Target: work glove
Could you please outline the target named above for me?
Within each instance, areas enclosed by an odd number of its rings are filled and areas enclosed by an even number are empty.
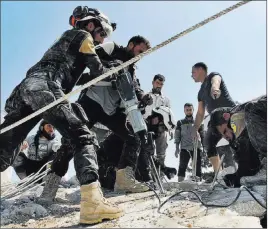
[[[177,170],[174,168],[168,167],[166,167],[162,170],[163,172],[167,177],[169,180],[173,178],[177,174]]]
[[[176,146],[175,157],[178,158],[178,154],[179,155],[181,150],[179,146],[179,145],[176,144]]]
[[[153,103],[153,96],[152,98],[151,94],[145,94],[142,98],[141,100],[143,104],[144,103],[146,105],[152,105]]]
[[[127,72],[129,70],[126,68],[124,68],[120,70],[116,73],[115,73],[108,77],[109,80],[114,80],[119,76]],[[110,69],[112,69],[122,64],[123,62],[119,60],[113,60],[115,61],[111,61],[106,64],[106,66]]]
[[[218,88],[213,88],[212,86],[211,91],[211,96],[214,100],[219,98],[221,94],[221,90]]]

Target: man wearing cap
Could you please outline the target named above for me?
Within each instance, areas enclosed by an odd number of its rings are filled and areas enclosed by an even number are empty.
[[[192,137],[195,138],[198,134],[198,130],[200,126],[204,119],[206,110],[209,114],[215,109],[221,107],[234,107],[235,103],[231,97],[229,93],[225,82],[220,74],[216,72],[212,72],[208,75],[208,69],[205,63],[200,62],[195,64],[192,68],[192,77],[196,83],[197,82],[202,83],[200,89],[198,93],[198,108],[196,116],[194,125],[192,129]],[[206,133],[204,142],[205,150],[215,172],[217,171],[220,165],[220,159],[218,154],[216,148],[217,143],[221,140],[222,136],[213,132],[209,127]]]
[[[167,97],[163,95],[162,91],[163,85],[164,87],[165,78],[162,74],[158,74],[154,76],[152,83],[153,87],[152,89],[149,93],[153,98],[153,103],[150,105],[145,107],[145,114],[143,115],[144,119],[148,119],[148,117],[152,115],[152,113],[153,109],[158,107],[163,106],[170,108],[170,101]],[[167,132],[164,130],[159,130],[159,131],[155,140],[157,159],[162,166],[164,166],[165,159],[166,155],[166,150],[168,146],[167,139]],[[173,133],[171,130],[169,133],[171,137],[172,139],[173,137]],[[159,120],[155,120],[156,124]]]
[[[120,107],[121,100],[118,91],[113,87],[112,82],[116,77],[111,76],[82,91],[77,102],[83,109],[89,121],[86,126],[90,129],[97,123],[100,123],[116,134],[124,141],[125,145],[118,167],[116,185],[115,187],[116,191],[139,192],[148,191],[149,188],[134,179],[134,173],[137,161],[139,155],[141,142],[137,135],[133,134],[130,128],[126,127],[126,115]],[[110,68],[115,67],[145,51],[150,48],[150,42],[142,36],[134,36],[129,41],[127,47],[119,46],[113,42],[109,42],[96,46],[96,53],[104,66]],[[59,182],[60,178],[66,174],[68,169],[68,165],[73,156],[73,148],[69,146],[69,139],[63,138],[63,147],[65,150],[59,151],[56,158],[53,162],[51,167],[55,178]],[[124,70],[129,72],[132,78],[137,98],[147,104],[153,102],[149,94],[145,94],[141,88],[138,80],[136,77],[133,63]],[[72,26],[82,26],[84,21],[87,17],[87,7],[83,7],[79,6],[74,10],[73,14],[70,18],[69,23]],[[55,182],[47,183],[43,191],[47,194],[43,196],[43,201],[51,201],[55,198],[58,186]],[[91,69],[89,73],[84,71],[80,78],[75,85],[81,85],[94,78]],[[113,27],[115,30],[115,22]],[[50,192],[51,188],[54,192]]]
[[[267,96],[265,95],[253,100],[236,106],[232,108],[226,107],[215,109],[211,114],[210,127],[214,132],[215,134],[219,134],[228,141],[235,152],[235,157],[238,164],[238,169],[235,174],[229,174],[225,176],[225,181],[227,185],[241,186],[239,184],[248,184],[250,179],[252,183],[253,179],[244,176],[251,176],[255,175],[256,179],[255,180],[260,178],[260,176],[266,176],[267,139]]]

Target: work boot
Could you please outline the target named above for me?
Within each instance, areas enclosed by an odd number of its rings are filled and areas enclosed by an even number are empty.
[[[103,219],[109,219],[109,220],[121,217],[124,213],[124,211],[119,207],[114,204],[113,204],[106,199],[104,197],[102,191],[100,187],[100,183],[98,181],[92,183],[88,185],[82,185],[80,189],[81,194],[80,219],[80,223],[83,224],[93,224],[97,223],[102,222]]]
[[[57,190],[58,190],[61,179],[62,178],[54,173],[49,173],[45,178],[45,185],[43,191],[41,195],[37,200],[38,203],[41,204],[51,204],[54,200],[56,196]]]
[[[116,172],[116,181],[114,187],[114,191],[119,192],[127,192],[136,193],[149,191],[149,188],[145,185],[137,181],[135,178],[133,169],[130,167],[126,167],[125,169],[121,169]]]
[[[181,176],[178,176],[178,182],[180,182],[184,181],[185,177]]]

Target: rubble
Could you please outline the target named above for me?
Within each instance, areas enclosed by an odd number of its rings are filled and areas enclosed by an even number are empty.
[[[241,195],[237,202],[231,206],[227,208],[210,207],[208,208],[202,205],[193,194],[187,192],[169,201],[161,208],[160,213],[157,212],[158,206],[158,201],[153,192],[140,193],[124,195],[104,190],[105,195],[110,201],[118,204],[125,209],[125,215],[119,219],[105,222],[87,227],[100,228],[122,227],[126,228],[135,226],[136,227],[166,227],[173,228],[206,227],[261,228],[259,214],[263,214],[264,209],[259,206],[246,191],[242,191]],[[7,228],[34,227],[34,228],[69,227],[79,227],[79,214],[80,208],[79,204],[80,198],[80,190],[78,186],[77,188],[60,188],[57,194],[57,198],[65,198],[65,203],[56,202],[48,207],[39,205],[35,203],[35,193],[28,193],[28,197],[24,195],[1,202],[1,225]],[[204,191],[198,191],[199,196],[203,195],[202,199],[206,202],[217,204],[225,204],[230,202],[236,197],[237,189],[229,189],[225,190],[217,188],[213,193],[209,192],[209,197],[204,195]],[[164,201],[173,194],[179,191],[177,181],[163,185],[170,188],[165,195],[160,195],[161,201]],[[265,202],[264,198],[261,193],[255,192],[253,194],[260,200]],[[42,187],[36,189],[40,192]]]

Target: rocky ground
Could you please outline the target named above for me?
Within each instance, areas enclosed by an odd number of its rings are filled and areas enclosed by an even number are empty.
[[[149,192],[137,194],[122,195],[112,192],[105,192],[106,196],[113,202],[118,204],[125,209],[125,215],[119,219],[105,222],[95,225],[88,226],[79,225],[79,210],[80,192],[79,187],[71,188],[60,188],[57,195],[58,202],[46,207],[35,203],[36,198],[41,194],[43,187],[38,187],[33,190],[24,193],[18,196],[8,200],[1,201],[1,226],[7,228],[21,228],[25,227],[34,228],[83,227],[95,227],[102,228],[121,227],[128,228],[132,227],[141,228],[165,227],[169,228],[214,227],[243,228],[261,228],[259,217],[264,213],[265,209],[260,206],[246,191],[242,192],[237,202],[229,207],[225,208],[203,206],[194,195],[188,192],[180,195],[171,200],[162,207],[159,214],[157,211],[159,204],[158,200],[153,192]],[[165,183],[166,194],[160,196],[162,202],[175,193],[182,189],[191,189],[198,188],[197,195],[202,196],[202,200],[208,203],[221,205],[230,203],[236,196],[238,189],[224,189],[219,186],[212,192],[208,191],[210,185],[191,186],[191,182],[185,182],[184,186],[179,186],[177,182]],[[254,187],[253,195],[264,204],[266,203],[266,185]]]

